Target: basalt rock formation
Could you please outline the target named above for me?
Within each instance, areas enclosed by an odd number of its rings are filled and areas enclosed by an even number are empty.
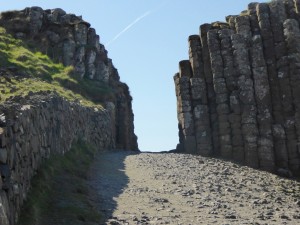
[[[72,144],[78,140],[82,140],[94,146],[99,150],[110,149],[138,150],[137,138],[134,132],[133,115],[130,95],[128,86],[121,82],[117,71],[108,57],[104,46],[99,43],[99,37],[89,23],[83,21],[81,17],[71,14],[67,14],[62,9],[43,10],[37,6],[19,11],[12,11],[0,13],[0,26],[5,28],[13,37],[23,40],[29,46],[51,57],[54,61],[62,63],[66,66],[73,66],[76,74],[82,79],[88,79],[105,85],[112,90],[111,97],[102,99],[103,108],[89,107],[84,106],[78,102],[69,102],[55,92],[49,91],[32,92],[26,97],[17,96],[9,98],[6,102],[0,104],[0,225],[13,225],[17,222],[21,206],[26,199],[32,177],[38,170],[41,164],[53,154],[63,154],[70,150]],[[0,76],[5,73],[7,68],[1,68]]]
[[[113,66],[112,61],[107,55],[104,45],[100,44],[100,37],[96,33],[95,29],[90,27],[89,23],[83,20],[81,16],[77,16],[73,14],[67,14],[63,9],[44,10],[39,7],[33,7],[18,11],[12,11],[2,12],[0,16],[0,25],[15,37],[27,42],[29,46],[34,46],[34,48],[66,66],[74,66],[75,72],[83,79],[88,79],[98,81],[108,85],[114,92],[114,100],[108,99],[110,108],[114,108],[113,116],[115,120],[115,125],[116,147],[120,149],[125,149],[138,150],[137,138],[134,132],[132,105],[131,106],[132,98],[130,95],[128,86],[120,81],[117,69]]]
[[[205,156],[214,155],[244,163],[249,166],[275,172],[278,168],[292,171],[296,175],[300,175],[300,150],[299,146],[300,136],[300,30],[299,26],[300,18],[300,0],[274,0],[268,3],[250,3],[247,10],[238,15],[226,17],[226,22],[218,22],[200,25],[200,34],[189,36],[189,59],[179,62],[179,72],[174,76],[177,99],[180,143],[176,149],[190,153],[197,153]]]

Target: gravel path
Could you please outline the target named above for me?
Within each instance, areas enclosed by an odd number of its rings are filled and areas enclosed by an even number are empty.
[[[111,153],[102,153],[98,155],[91,169],[91,186],[96,189],[99,196],[95,197],[99,208],[106,216],[106,220],[103,224],[206,224],[293,224],[300,224],[300,182],[281,178],[275,175],[216,159],[180,154],[154,154],[147,153],[135,154],[123,152],[115,152]]]

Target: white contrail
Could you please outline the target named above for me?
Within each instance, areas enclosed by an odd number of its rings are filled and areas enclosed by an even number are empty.
[[[148,11],[139,17],[131,23],[126,27],[111,40],[109,42],[104,45],[107,46],[108,46],[116,40],[123,34],[127,31],[133,26],[141,20],[153,12],[150,10]]]

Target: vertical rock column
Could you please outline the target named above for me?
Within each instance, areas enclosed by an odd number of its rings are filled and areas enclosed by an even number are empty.
[[[214,90],[213,77],[211,66],[210,55],[208,45],[207,34],[209,30],[213,27],[209,24],[204,24],[200,26],[200,36],[202,48],[202,55],[204,74],[206,83],[207,93],[208,104],[210,117],[211,130],[213,149],[213,153],[217,155],[219,152],[220,145],[219,140],[219,136],[218,115],[216,109],[216,95]]]
[[[299,24],[296,20],[292,19],[288,19],[283,23],[284,29],[284,33],[286,40],[288,50],[289,68],[291,85],[292,91],[295,110],[295,118],[297,133],[297,140],[293,141],[289,140],[289,147],[288,151],[289,163],[289,167],[293,172],[300,173],[300,153],[298,144],[300,140],[300,88],[299,90],[300,84],[300,76],[299,78],[300,70],[300,46],[299,42],[300,38],[300,33]]]
[[[209,110],[207,98],[207,90],[206,83],[204,75],[204,68],[202,58],[202,52],[200,38],[197,34],[189,37],[189,53],[190,63],[192,68],[193,76],[190,80],[191,88],[191,94],[193,111],[196,141],[197,145],[197,153],[204,155],[211,155],[213,150],[212,145]]]
[[[288,59],[287,54],[288,56],[283,30],[283,24],[287,17],[285,6],[283,1],[273,1],[269,3],[269,7],[270,11],[269,15],[274,44],[273,52],[275,52],[276,64],[277,76],[279,88],[279,95],[281,99],[281,103],[283,120],[283,124],[279,126],[275,124],[273,135],[279,137],[276,137],[276,142],[280,142],[275,144],[275,151],[277,155],[276,159],[276,163],[278,167],[284,168],[288,168],[288,149],[293,149],[294,147],[289,143],[295,142],[297,138],[296,136],[294,114],[293,100],[290,82],[289,74]],[[285,129],[278,133],[281,129]],[[284,140],[287,143],[283,143]]]
[[[275,43],[274,45],[273,34],[270,21],[270,11],[268,3],[261,3],[256,6],[258,21],[259,21],[260,33],[262,38],[264,51],[264,56],[267,67],[270,88],[272,101],[273,130],[274,140],[275,158],[280,160],[282,158],[286,158],[286,136],[283,124],[284,124],[284,118],[282,109],[279,83],[276,66],[276,55],[274,49]]]
[[[177,101],[178,117],[179,125],[182,130],[183,138],[182,143],[184,151],[188,153],[196,153],[196,142],[194,128],[194,124],[192,107],[192,103],[190,89],[191,89],[190,84],[190,79],[192,76],[192,72],[190,62],[191,61],[185,60],[179,63],[179,70],[180,70],[179,74],[175,75],[174,79],[176,87]]]
[[[218,117],[218,125],[220,149],[221,156],[227,158],[232,158],[232,151],[231,132],[229,120],[229,92],[226,85],[226,81],[224,77],[224,67],[222,58],[221,53],[221,48],[217,29],[209,31],[207,35],[208,39],[208,44],[210,56],[212,72],[213,76],[214,90],[216,94],[217,113]]]
[[[238,90],[239,98],[241,105],[241,114],[242,118],[241,122],[242,126],[242,132],[244,144],[245,161],[247,165],[254,167],[258,167],[258,153],[257,146],[258,130],[256,117],[257,115],[257,109],[255,100],[254,95],[253,80],[251,78],[251,70],[249,58],[248,45],[244,36],[240,34],[233,34],[232,37],[232,41],[234,52],[233,51],[234,59],[234,65],[236,72],[238,75]]]
[[[251,39],[252,35],[250,23],[250,19],[248,15],[244,15],[246,16],[236,16],[235,19],[236,33],[237,33],[243,36],[248,43]]]
[[[70,66],[74,64],[74,56],[76,49],[76,45],[74,39],[74,38],[71,32],[70,32],[67,34],[68,38],[63,41],[63,47],[62,45],[63,55],[62,57],[63,59],[62,61],[65,66]]]
[[[280,102],[281,102],[280,97],[280,90],[279,88],[276,67],[276,61],[274,47],[273,35],[270,22],[269,7],[267,3],[262,3],[257,5],[257,13],[260,29],[261,36],[263,41],[264,51],[264,55],[268,70],[269,80],[271,89],[273,113],[275,122],[276,123],[282,124],[283,120],[282,113],[282,108]]]
[[[224,68],[224,76],[226,83],[227,88],[230,94],[229,99],[229,109],[230,107],[229,121],[231,130],[232,148],[232,155],[233,159],[240,162],[244,162],[244,147],[242,134],[241,127],[241,110],[239,98],[237,90],[237,74],[234,68],[233,50],[232,47],[231,36],[235,33],[230,29],[223,29],[219,31],[219,37],[221,41],[221,52]]]
[[[31,37],[32,37],[37,34],[40,30],[42,26],[43,22],[43,9],[39,7],[32,7],[30,8],[25,8],[28,10],[26,10],[28,15],[27,15],[30,22],[29,25],[30,33]]]
[[[254,36],[258,34],[260,34],[260,30],[257,14],[257,9],[256,11],[258,3],[254,2],[255,3],[249,3],[248,6],[248,11],[250,24],[252,36]]]
[[[78,47],[77,47],[75,55],[75,69],[78,74],[83,78],[86,72],[85,63],[85,47],[87,43],[87,26],[83,23],[79,23],[75,25],[75,31],[74,29],[75,35],[75,42]]]
[[[176,147],[176,150],[180,152],[184,152],[184,137],[182,124],[180,120],[180,114],[182,111],[182,104],[180,94],[181,94],[180,89],[180,74],[178,73],[176,73],[173,78],[174,79],[175,87],[176,97],[177,101],[177,113],[178,125],[178,129],[179,143]]]
[[[250,43],[252,36],[250,18],[247,14],[242,16],[235,16],[235,27],[236,31],[239,36],[240,40],[241,48],[243,45],[243,49],[244,50],[240,49],[239,55],[244,58],[235,66],[238,72],[238,79],[239,97],[242,104],[242,118],[241,122],[243,139],[244,139],[244,146],[245,160],[247,164],[253,167],[259,167],[258,158],[258,137],[259,139],[258,130],[258,126],[256,118],[257,109],[256,102],[254,97],[254,93],[253,80],[251,72],[251,64],[249,52]]]
[[[117,88],[116,101],[116,107],[115,112],[116,112],[115,116],[116,120],[115,128],[116,134],[116,144],[118,149],[129,150],[138,150],[137,142],[137,138],[135,134],[134,133],[134,126],[133,124],[134,120],[134,116],[132,110],[132,98],[129,93],[129,87],[124,83],[119,83]]]
[[[247,15],[234,16],[234,21],[236,33],[240,35],[240,40],[243,40],[239,43],[243,46],[244,50],[239,50],[240,57],[244,57],[241,62],[236,62],[236,60],[242,60],[240,59],[235,59],[235,63],[241,63],[244,65],[235,65],[237,76],[238,97],[241,110],[241,122],[242,134],[244,145],[244,158],[247,164],[255,167],[257,166],[256,151],[256,142],[257,130],[257,126],[255,122],[256,104],[253,98],[253,86],[252,82],[251,71],[249,70],[250,64],[248,57],[249,45],[252,35],[250,23],[250,17]],[[251,130],[248,134],[246,131],[248,128]],[[239,51],[235,51],[236,54]],[[249,114],[247,110],[250,110]],[[237,55],[234,57],[238,57]]]
[[[230,15],[231,16],[227,16],[226,19],[227,23],[229,24],[229,28],[233,31],[235,32],[236,30],[235,24],[235,20],[236,16]]]
[[[250,53],[253,78],[254,82],[255,96],[257,107],[258,114],[257,115],[257,119],[259,127],[258,150],[259,163],[260,167],[266,170],[273,171],[275,167],[275,162],[274,149],[272,130],[272,113],[271,96],[269,83],[267,69],[264,58],[263,53],[263,47],[261,37],[260,35],[255,35],[252,39]]]
[[[97,50],[100,51],[96,48],[99,46],[99,41],[98,43],[97,36],[95,30],[96,29],[90,28],[89,27],[87,37],[87,41],[86,60],[86,67],[87,73],[86,73],[89,79],[94,79],[96,73],[96,69],[95,62],[97,54]]]
[[[258,165],[264,169],[272,171],[274,170],[274,157],[273,150],[272,127],[272,117],[271,115],[272,109],[270,105],[271,101],[270,91],[266,66],[263,53],[263,44],[260,35],[256,35],[252,38],[253,34],[257,34],[259,31],[259,26],[256,14],[255,3],[248,5],[248,15],[240,16],[236,16],[236,27],[237,33],[243,36],[249,48],[250,65],[251,71],[244,69],[245,74],[250,74],[246,76],[246,80],[241,81],[249,85],[249,89],[243,103],[254,110],[249,121],[249,116],[246,122],[251,127],[252,135],[248,137],[251,143],[251,148],[255,149],[255,138],[257,142]],[[256,122],[254,113],[257,109]],[[257,162],[253,162],[255,166]],[[254,92],[254,98],[252,97]],[[247,147],[245,149],[247,153]]]

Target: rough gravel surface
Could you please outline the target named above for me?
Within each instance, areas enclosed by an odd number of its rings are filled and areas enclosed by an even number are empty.
[[[122,152],[111,152],[109,153],[102,153],[97,156],[90,172],[90,179],[91,188],[96,189],[98,194],[95,198],[95,202],[99,202],[97,206],[105,216],[105,224],[208,224],[281,224],[300,224],[300,182],[280,177],[276,175],[242,166],[222,160],[182,154],[168,154],[146,153],[137,154]]]

